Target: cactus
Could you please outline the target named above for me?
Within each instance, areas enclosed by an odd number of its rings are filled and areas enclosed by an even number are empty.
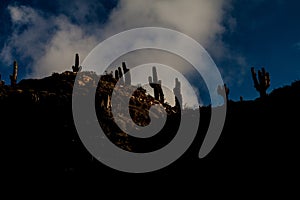
[[[179,80],[178,79],[177,77],[175,80],[175,88],[173,90],[175,97],[175,105],[176,107],[179,106],[179,102],[182,103],[181,87],[181,84]]]
[[[10,74],[11,86],[15,87],[17,83],[17,76],[18,70],[18,66],[16,61],[14,61],[13,64],[13,73],[11,76]]]
[[[2,75],[0,73],[0,86],[4,86],[5,84],[4,80],[2,80]]]
[[[260,97],[262,98],[267,96],[266,90],[269,88],[270,84],[270,76],[268,72],[267,73],[263,67],[262,70],[258,70],[258,76],[257,78],[256,73],[254,67],[251,68],[252,78],[254,82],[254,86],[256,90],[260,93]]]
[[[224,86],[226,97],[227,102],[228,101],[229,93],[230,91],[226,84],[224,84]]]
[[[154,83],[158,83],[162,81],[160,80],[158,80],[158,78],[157,71],[155,66],[153,66],[152,71],[153,77],[153,81]]]
[[[218,89],[218,93],[223,96],[224,100],[225,98],[227,102],[229,99],[228,97],[229,95],[230,90],[229,89],[225,83],[223,86],[220,86],[219,84]],[[224,90],[225,93],[223,93]]]
[[[161,80],[158,80],[157,71],[156,72],[156,67],[153,67],[152,69],[153,79],[150,75],[148,78],[149,82],[149,84],[154,90],[154,98],[162,103],[164,103],[164,96],[161,86]]]
[[[243,102],[244,101],[243,96],[240,96],[240,102]]]
[[[115,79],[118,80],[119,78],[119,71],[117,70],[115,70]]]
[[[83,66],[79,66],[79,55],[80,54],[76,53],[75,58],[75,67],[73,64],[72,68],[73,72],[75,72],[76,73],[81,71],[82,67]]]
[[[131,85],[131,75],[128,68],[126,66],[125,62],[122,62],[123,74],[124,72],[125,78],[125,85]]]
[[[116,68],[115,73],[115,79],[120,80],[120,84],[131,85],[131,76],[129,70],[126,66],[125,62],[122,62],[122,68],[120,67]],[[123,78],[123,74],[125,76]],[[124,82],[124,78],[125,77],[125,80]],[[123,73],[122,71],[123,68]]]
[[[110,71],[110,73],[107,73],[107,75],[110,79],[110,81],[112,77],[113,79],[113,71]]]
[[[123,75],[121,67],[118,67],[118,71],[120,83],[121,84],[123,85],[124,83]]]

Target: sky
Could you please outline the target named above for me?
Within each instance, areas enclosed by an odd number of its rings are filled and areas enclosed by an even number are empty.
[[[26,78],[39,78],[51,75],[54,72],[62,72],[70,69],[74,62],[74,54],[79,52],[82,61],[97,44],[110,36],[128,29],[147,26],[158,26],[173,29],[186,34],[200,43],[207,51],[213,59],[220,71],[224,81],[230,89],[229,99],[238,100],[241,95],[246,99],[253,99],[258,97],[258,92],[254,89],[250,71],[251,66],[259,69],[264,66],[271,76],[271,85],[268,92],[300,79],[300,2],[296,0],[171,0],[91,0],[87,1],[81,0],[55,0],[51,1],[43,0],[0,0],[0,71],[2,78],[9,84],[9,75],[12,71],[12,64],[14,60],[18,60],[19,70],[19,80]]]

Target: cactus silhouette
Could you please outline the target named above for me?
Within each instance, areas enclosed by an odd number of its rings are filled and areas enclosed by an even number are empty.
[[[251,68],[252,77],[254,84],[255,89],[259,92],[261,98],[266,97],[267,95],[266,90],[269,88],[270,84],[270,76],[268,72],[267,73],[263,67],[261,70],[258,70],[258,76],[257,78],[256,73],[254,67]]]
[[[229,98],[228,99],[229,95],[230,89],[228,88],[226,84],[224,84],[224,86],[226,97],[227,102]]]
[[[243,100],[243,96],[240,96],[240,102],[241,102],[245,101]]]
[[[13,73],[11,76],[10,74],[11,86],[15,87],[17,83],[17,76],[18,70],[18,66],[16,61],[14,61],[13,64]]]
[[[175,97],[176,95],[175,100],[175,106],[177,107],[179,106],[179,102],[182,103],[182,99],[181,88],[181,84],[179,80],[178,79],[177,77],[175,80],[175,88],[173,90]]]
[[[118,70],[120,84],[122,84],[123,86],[124,82],[123,75],[121,67],[118,67],[117,71]]]
[[[117,70],[115,70],[115,79],[117,79],[118,81],[119,77],[119,71]]]
[[[122,62],[122,65],[123,73],[125,76],[125,85],[131,85],[131,76],[130,71],[126,66],[125,62]]]
[[[228,98],[230,90],[229,89],[225,83],[223,86],[220,86],[219,84],[218,89],[218,93],[223,96],[223,98],[227,100],[228,102],[229,98]],[[223,89],[225,93],[223,93],[222,92]],[[225,94],[225,97],[224,95]]]
[[[78,52],[75,56],[75,67],[73,64],[72,68],[73,72],[77,72],[76,73],[81,71],[82,67],[80,66],[79,65],[79,55]]]
[[[5,84],[5,83],[2,79],[2,75],[0,73],[0,86],[6,85]]]
[[[162,103],[164,103],[164,96],[161,86],[161,80],[158,80],[158,77],[156,68],[155,65],[152,69],[152,71],[153,77],[149,76],[148,78],[149,82],[149,84],[154,90],[154,98]]]

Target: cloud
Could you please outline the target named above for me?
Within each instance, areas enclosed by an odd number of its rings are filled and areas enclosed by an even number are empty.
[[[227,60],[227,63],[232,63],[238,67],[223,68],[222,74],[226,83],[236,82],[235,78],[237,74],[241,77],[245,74],[246,62],[245,58],[237,52],[233,52],[223,40],[222,35],[227,32],[233,33],[237,25],[237,20],[229,14],[232,9],[231,1],[225,0],[188,0],[184,1],[180,0],[158,0],[154,1],[128,0],[122,0],[112,12],[106,25],[104,31],[107,37],[125,30],[138,27],[153,26],[163,27],[177,30],[188,35],[199,42],[217,61]],[[179,40],[161,41],[153,39],[153,43],[157,42],[162,43],[170,43],[180,44]],[[239,78],[239,83],[245,79]]]
[[[54,19],[54,21],[58,29],[51,39],[47,44],[44,55],[39,58],[35,60],[35,67],[34,74],[41,76],[46,75],[54,71],[60,72],[67,69],[70,69],[70,65],[73,61],[75,51],[80,53],[81,57],[84,58],[89,52],[97,43],[95,36],[85,34],[85,32],[80,27],[70,23],[67,18],[61,17]]]
[[[299,51],[300,49],[300,42],[299,42],[295,44],[295,46]]]
[[[230,7],[230,1],[220,0],[188,0],[184,1],[180,0],[158,0],[154,1],[140,0],[122,0],[110,16],[109,21],[105,30],[108,36],[127,29],[148,26],[156,26],[174,29],[184,33],[195,39],[199,42],[206,48],[213,50],[216,56],[224,56],[224,46],[221,40],[221,36],[224,32],[225,28],[222,24],[226,13]],[[233,18],[230,18],[232,25],[234,22]]]
[[[1,57],[7,62],[11,62],[14,53],[20,54],[22,58],[31,57],[35,55],[39,57],[43,51],[43,46],[47,43],[46,38],[48,38],[47,22],[33,9],[29,7],[23,6],[15,7],[9,6],[8,9],[10,13],[13,26],[13,31],[4,48],[1,53]]]
[[[49,14],[27,6],[9,6],[8,9],[9,10],[14,30],[1,52],[1,56],[4,60],[4,62],[10,63],[15,56],[19,56],[21,60],[28,59],[30,68],[27,69],[26,77],[41,77],[49,75],[54,71],[61,72],[67,69],[70,69],[70,66],[73,62],[74,53],[79,52],[83,57],[87,55],[90,50],[98,43],[94,35],[88,34],[83,27],[71,22],[69,17],[63,14],[57,15],[49,15]]]
[[[1,57],[5,62],[10,63],[16,55],[21,59],[30,61],[28,69],[27,77],[42,77],[50,74],[55,71],[60,72],[70,68],[74,61],[74,53],[79,52],[82,60],[100,41],[121,31],[133,28],[149,26],[156,26],[170,28],[184,33],[190,36],[202,44],[214,58],[235,60],[236,63],[243,59],[241,56],[235,57],[222,40],[222,36],[226,31],[233,32],[236,25],[236,20],[230,15],[231,5],[231,1],[223,0],[188,0],[184,1],[180,0],[158,0],[154,1],[142,0],[120,0],[115,8],[110,12],[106,10],[101,2],[96,0],[87,1],[75,0],[70,4],[65,0],[61,1],[57,1],[58,7],[56,12],[51,12],[45,9],[41,10],[33,7],[19,5],[9,6],[8,8],[13,26],[13,31],[4,47],[1,51]],[[228,31],[223,24],[228,24]],[[170,42],[168,41],[158,41],[161,42]]]

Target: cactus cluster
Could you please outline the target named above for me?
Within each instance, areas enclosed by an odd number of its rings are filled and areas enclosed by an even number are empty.
[[[79,66],[79,55],[78,52],[75,56],[75,65],[72,66],[72,69],[74,73],[80,72],[82,68],[82,66]]]
[[[256,72],[253,66],[251,69],[252,78],[254,83],[254,87],[259,93],[261,98],[266,97],[267,95],[267,90],[270,86],[270,74],[263,68],[256,73]],[[158,80],[157,70],[155,66],[153,66],[152,71],[152,76],[149,76],[148,79],[150,87],[154,89],[154,96],[155,100],[160,101],[158,102],[164,103],[164,95],[161,84],[161,80]],[[122,66],[115,69],[114,74],[116,80],[120,81],[120,84],[125,85],[131,85],[131,78],[130,69],[128,69],[125,62],[122,62]],[[182,102],[181,87],[181,83],[177,77],[175,80],[175,86],[173,90],[175,96],[175,104],[179,106],[179,102]],[[14,87],[17,85],[18,65],[15,60],[13,63],[13,72],[10,76],[11,86]],[[77,52],[75,55],[75,65],[71,66],[74,73],[81,72],[82,68],[79,63],[79,55]],[[218,86],[219,94],[227,95],[223,97],[228,101],[229,89],[225,83],[223,86]],[[6,84],[1,78],[1,73],[0,75],[0,87]],[[109,73],[111,74],[106,74],[113,78],[113,72]],[[241,96],[239,101],[243,101],[243,97]]]
[[[125,84],[126,85],[131,85],[131,80],[130,69],[127,68],[125,62],[122,62],[122,67],[123,68],[119,67],[115,70],[115,79],[116,79],[121,82],[119,83],[123,85]],[[125,76],[125,81],[124,79]]]
[[[105,76],[103,76],[101,77],[101,81],[104,83],[114,83],[113,86],[116,82],[114,81],[119,81],[119,84],[124,86],[125,85],[131,85],[131,80],[130,69],[127,68],[125,62],[122,62],[122,67],[116,67],[116,68],[113,76],[113,71],[112,71],[109,73],[108,74],[106,70],[105,72]],[[113,90],[113,88],[109,88],[111,89],[107,92],[102,92],[101,95],[102,99],[100,105],[101,103],[101,107],[104,107],[109,108],[111,105],[110,100],[111,102],[111,94]],[[110,84],[105,84],[107,85],[102,87],[109,87]],[[124,78],[125,76],[125,80]]]
[[[254,67],[251,68],[252,77],[254,84],[255,89],[259,92],[261,98],[268,96],[266,92],[270,85],[270,76],[268,72],[263,68],[260,70],[258,70],[258,76],[257,78],[256,73]]]
[[[164,103],[164,96],[161,85],[161,80],[158,80],[157,71],[155,66],[153,66],[152,71],[153,77],[149,76],[148,78],[149,84],[154,90],[154,96],[155,100],[160,101],[158,102]]]

